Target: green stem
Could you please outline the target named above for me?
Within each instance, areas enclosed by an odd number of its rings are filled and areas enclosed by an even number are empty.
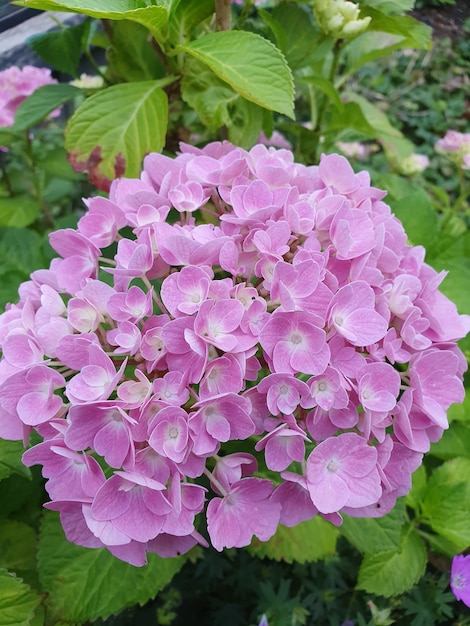
[[[50,212],[47,204],[43,197],[43,185],[36,167],[31,139],[30,136],[30,129],[26,129],[25,134],[26,156],[32,173],[32,177],[36,199],[39,201],[44,218],[45,223],[47,228],[54,229],[54,221]]]
[[[320,106],[318,107],[316,123],[312,130],[316,131],[316,136],[314,140],[313,152],[319,157],[318,150],[324,118],[327,108],[328,100],[327,96],[324,96]],[[342,40],[336,40],[333,50],[333,58],[328,78],[331,83],[333,83],[339,66],[340,57],[342,49]]]

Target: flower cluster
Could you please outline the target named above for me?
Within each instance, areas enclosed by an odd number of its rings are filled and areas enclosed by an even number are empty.
[[[314,0],[313,5],[315,16],[318,23],[326,35],[337,40],[342,39],[351,39],[366,31],[372,18],[368,17],[360,18],[360,8],[356,3],[349,0]]]
[[[13,125],[16,112],[20,104],[37,89],[42,86],[58,82],[52,78],[50,70],[45,68],[39,68],[32,66],[26,66],[20,69],[18,66],[13,66],[0,72],[0,127],[7,127]],[[50,115],[57,115],[60,111],[55,111]]]
[[[25,465],[42,464],[50,501],[46,507],[59,511],[67,539],[87,547],[107,547],[115,556],[141,566],[150,551],[165,557],[180,554],[208,537],[215,548],[248,546],[253,536],[267,541],[281,524],[293,526],[318,514],[338,525],[342,515],[383,516],[410,488],[412,472],[421,464],[422,456],[447,427],[447,407],[462,400],[466,361],[455,342],[469,331],[470,323],[438,289],[446,273],[438,273],[424,262],[425,249],[408,245],[406,234],[366,172],[356,174],[343,156],[325,155],[318,166],[295,164],[291,151],[258,145],[247,152],[224,141],[199,149],[183,144],[177,158],[152,153],[145,158],[141,178],[113,180],[109,196],[86,199],[87,210],[76,228],[52,232],[49,242],[58,254],[47,270],[35,271],[20,288],[20,303],[9,306],[0,319],[0,437],[27,441],[32,428],[44,439],[24,453]]]
[[[435,147],[438,152],[443,153],[459,167],[465,170],[470,170],[470,133],[461,133],[453,130],[449,130],[444,137],[440,139],[436,142]]]

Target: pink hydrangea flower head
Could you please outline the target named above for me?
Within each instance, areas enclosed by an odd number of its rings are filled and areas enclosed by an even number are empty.
[[[0,127],[13,125],[16,112],[21,103],[38,88],[45,85],[58,83],[52,78],[50,69],[44,68],[39,68],[32,66],[26,66],[21,68],[14,66],[0,72]],[[51,115],[57,115],[60,111],[56,111]]]
[[[90,198],[76,229],[62,229],[49,235],[58,256],[47,269],[35,271],[19,290],[19,302],[0,315],[0,437],[27,442],[32,429],[42,441],[25,452],[24,464],[41,464],[52,511],[58,511],[68,540],[91,548],[106,547],[114,556],[141,567],[152,551],[167,559],[206,543],[205,531],[216,550],[249,545],[253,537],[266,542],[280,525],[293,526],[318,515],[339,526],[343,515],[375,517],[385,514],[411,488],[411,476],[430,447],[448,426],[446,413],[452,403],[463,401],[466,361],[456,342],[470,331],[470,321],[438,289],[445,276],[426,265],[423,248],[408,245],[405,231],[366,172],[355,173],[345,156],[327,155],[317,167],[296,164],[291,150],[258,144],[248,152],[223,141],[199,149],[185,144],[175,158],[157,154],[147,155],[140,178],[113,181],[109,198]],[[456,588],[467,585],[456,576]]]

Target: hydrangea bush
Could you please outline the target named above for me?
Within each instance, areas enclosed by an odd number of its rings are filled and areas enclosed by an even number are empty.
[[[258,145],[247,152],[224,141],[199,149],[184,144],[175,160],[157,153],[146,156],[140,178],[114,180],[108,197],[86,199],[87,210],[76,228],[52,232],[49,242],[58,254],[47,270],[35,271],[19,290],[20,300],[0,316],[1,375],[0,396],[0,437],[28,442],[32,429],[43,439],[23,454],[25,465],[42,464],[50,501],[44,506],[59,512],[67,539],[85,547],[107,547],[116,557],[143,566],[148,551],[170,558],[208,540],[217,549],[248,546],[254,536],[266,542],[280,525],[293,526],[318,514],[338,526],[343,515],[373,517],[385,515],[410,488],[412,472],[420,465],[423,455],[448,426],[446,410],[465,396],[462,380],[467,362],[455,342],[467,334],[470,323],[438,289],[445,275],[427,265],[423,247],[409,245],[403,227],[384,200],[385,192],[371,186],[367,172],[355,173],[344,156],[324,155],[318,167],[296,164],[291,151]]]

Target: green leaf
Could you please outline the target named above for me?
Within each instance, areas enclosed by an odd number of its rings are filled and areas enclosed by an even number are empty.
[[[34,570],[36,566],[36,534],[33,528],[23,523],[11,520],[0,520],[0,568],[16,571],[21,570]]]
[[[165,38],[163,34],[168,22],[168,9],[164,6],[148,6],[146,0],[100,0],[98,4],[95,0],[18,0],[17,5],[35,9],[78,13],[101,19],[119,20],[128,19],[142,24],[160,41]]]
[[[82,39],[87,28],[87,23],[83,22],[77,25],[61,27],[59,29],[48,32],[34,35],[28,38],[26,42],[38,56],[50,66],[64,73],[78,78],[78,72],[82,51]]]
[[[254,146],[257,141],[262,130],[265,110],[239,96],[234,102],[229,105],[229,119],[228,132],[229,140],[234,144],[243,148],[248,149]]]
[[[360,4],[370,6],[381,11],[385,13],[398,13],[410,11],[414,8],[415,0],[362,0]]]
[[[0,228],[0,274],[2,282],[5,278],[5,275],[13,271],[20,273],[26,278],[31,272],[44,266],[45,262],[45,258],[42,252],[42,246],[43,240],[39,234],[33,230],[21,228]]]
[[[414,245],[422,245],[427,247],[432,245],[438,234],[438,217],[426,192],[422,190],[416,190],[415,192],[408,195],[397,201],[391,201],[390,204],[393,212],[403,225],[409,240]]]
[[[34,615],[34,611],[42,599],[27,585],[20,579],[4,570],[0,570],[0,624],[3,626],[29,626]]]
[[[14,142],[25,135],[23,133],[18,131],[12,127],[0,127],[0,146],[4,147],[8,147]]]
[[[336,540],[339,532],[335,527],[317,515],[311,519],[291,528],[280,525],[275,534],[268,542],[261,542],[255,538],[248,549],[250,553],[260,558],[268,558],[289,563],[297,562],[302,563],[318,561],[329,554],[334,554],[336,547]]]
[[[271,42],[256,34],[245,31],[222,31],[206,35],[186,45],[179,47],[209,67],[221,79],[226,82],[238,93],[250,101],[264,108],[278,112],[294,119],[293,99],[294,93],[292,76],[289,67],[280,51]]]
[[[421,505],[427,486],[427,478],[425,466],[421,465],[412,475],[412,488],[405,497],[406,505],[412,508],[415,512],[419,514],[421,509]]]
[[[41,207],[38,201],[33,198],[30,195],[24,194],[18,196],[3,198],[0,197],[0,227],[8,226],[17,228],[21,228],[31,224],[41,215]]]
[[[167,584],[180,569],[185,561],[185,557],[172,558],[160,558],[154,554],[150,554],[148,565],[138,568],[117,559],[105,549],[87,549],[68,542],[64,536],[58,514],[46,510],[41,527],[38,554],[38,569],[40,582],[47,595],[47,612],[52,624],[60,620],[82,623],[106,618],[136,604],[142,605],[152,598]]]
[[[404,500],[399,499],[395,508],[391,512],[384,516],[379,518],[355,518],[344,516],[343,523],[339,530],[360,552],[367,555],[387,551],[398,551],[400,544],[400,539],[405,517]]]
[[[423,519],[431,526],[434,531],[455,544],[459,551],[466,549],[470,544],[470,526],[468,518],[468,513],[470,509],[470,483],[468,479],[470,472],[470,459],[458,457],[446,462],[434,471],[429,480],[427,489],[422,504]]]
[[[399,551],[388,551],[367,555],[360,566],[356,588],[364,591],[382,596],[389,597],[403,593],[417,583],[425,571],[426,563],[426,550],[423,542],[415,531],[409,528],[402,537]]]
[[[161,78],[165,72],[164,68],[155,51],[150,44],[148,30],[139,24],[128,20],[123,20],[113,24],[112,35],[112,43],[107,52],[108,67],[107,71],[113,82],[136,82]]]
[[[173,45],[182,44],[193,28],[212,15],[215,8],[214,0],[199,0],[196,2],[193,0],[177,0],[171,3],[169,18],[169,37]]]
[[[315,27],[312,19],[313,13],[310,7],[304,7],[294,4],[290,4],[282,3],[275,7],[272,13],[272,19],[277,23],[278,27],[274,33],[276,37],[277,45],[285,56],[288,64],[293,71],[310,65],[311,57],[319,43],[320,35],[319,31]],[[282,37],[279,38],[278,32],[282,32]],[[267,11],[263,12],[266,16]]]
[[[241,97],[224,82],[218,78],[211,69],[197,60],[190,58],[185,65],[185,71],[181,86],[182,99],[196,111],[201,121],[209,130],[214,131],[225,125],[229,126],[231,122],[228,105]]]
[[[76,171],[88,171],[91,181],[101,189],[107,190],[111,180],[119,176],[139,177],[143,156],[152,151],[160,151],[164,147],[168,115],[168,104],[167,97],[160,85],[169,81],[146,81],[116,85],[92,95],[82,104],[69,121],[66,131],[65,147],[69,153],[69,160]]]
[[[393,35],[398,35],[402,37],[406,40],[406,47],[421,49],[430,49],[432,42],[432,29],[425,24],[409,16],[394,15],[390,15],[383,13],[375,8],[368,6],[361,9],[361,17],[370,16],[372,19],[368,27],[368,31],[376,31]]]
[[[331,111],[331,117],[326,128],[326,133],[333,134],[335,139],[347,130],[351,129],[370,137],[376,138],[376,132],[369,122],[359,106],[356,102],[345,102],[341,110],[334,108]]]
[[[443,258],[431,258],[426,260],[438,271],[445,270],[449,272],[442,284],[440,286],[440,290],[451,300],[455,303],[460,313],[470,314],[470,291],[468,287],[470,284],[470,259],[466,258]]]
[[[445,460],[451,459],[455,457],[463,457],[470,458],[470,424],[464,424],[457,422],[452,424],[448,430],[444,432],[443,436],[438,442],[431,444],[430,454],[440,459]]]
[[[0,480],[7,477],[14,473],[28,478],[32,477],[29,468],[25,467],[21,461],[21,459],[24,449],[22,442],[18,441],[8,441],[0,439]]]
[[[15,115],[14,128],[20,130],[24,130],[35,125],[47,117],[53,111],[66,102],[81,94],[81,90],[69,84],[64,83],[60,84],[45,85],[37,89],[27,98],[20,104]]]
[[[405,138],[401,132],[391,124],[387,116],[378,107],[371,103],[362,96],[348,90],[343,96],[349,101],[358,104],[365,118],[370,126],[374,129],[376,138],[381,141],[385,149],[389,152],[396,158],[403,158],[413,153],[414,149],[412,142]]]

